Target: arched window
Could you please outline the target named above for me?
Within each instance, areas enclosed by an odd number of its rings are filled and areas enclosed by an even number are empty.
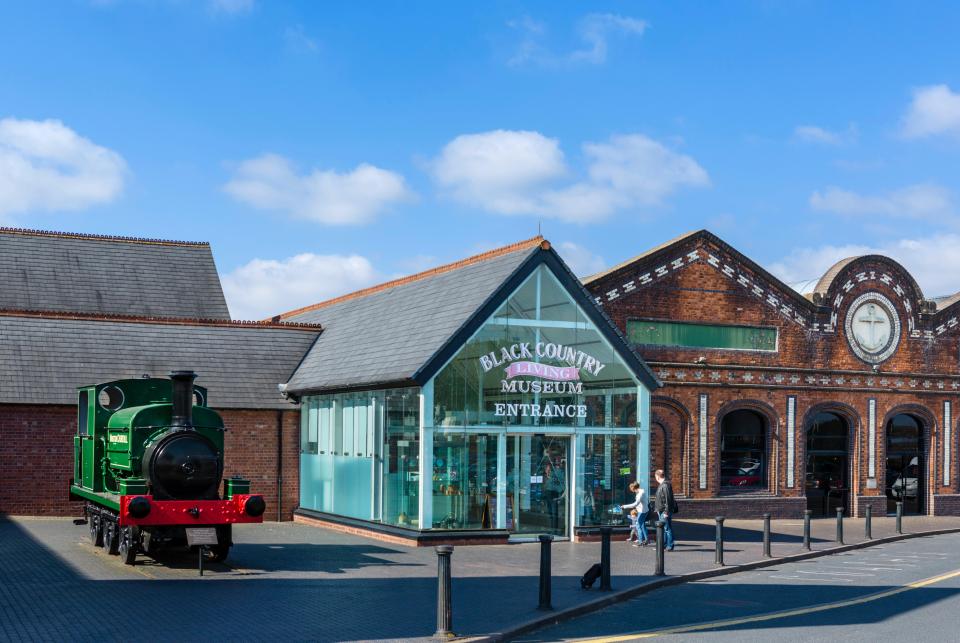
[[[744,409],[730,412],[723,417],[721,423],[720,457],[721,465],[721,487],[727,490],[754,490],[767,488],[766,421],[761,415],[753,411]]]
[[[848,479],[848,429],[847,422],[835,413],[822,412],[815,415],[806,428],[806,470],[805,487],[807,499],[807,508],[813,511],[816,516],[833,516],[837,507],[846,507],[846,495],[849,489]]]
[[[885,490],[888,501],[888,512],[894,512],[898,501],[903,502],[904,513],[923,513],[924,467],[922,448],[922,424],[916,417],[906,414],[897,414],[886,425],[886,471]]]

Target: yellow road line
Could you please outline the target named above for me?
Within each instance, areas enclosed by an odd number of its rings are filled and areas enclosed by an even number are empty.
[[[680,634],[711,629],[720,629],[738,625],[779,619],[853,606],[879,600],[902,593],[927,586],[960,576],[960,569],[948,573],[917,581],[895,588],[853,599],[801,608],[751,616],[690,625],[618,636],[583,639],[577,640],[586,643],[612,643],[650,638],[674,634]]]

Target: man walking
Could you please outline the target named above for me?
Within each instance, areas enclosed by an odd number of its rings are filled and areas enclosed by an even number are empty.
[[[663,469],[659,469],[655,471],[655,478],[658,484],[655,499],[655,509],[660,519],[664,524],[665,546],[667,551],[674,551],[674,540],[672,529],[671,517],[676,505],[675,502],[671,484],[665,477],[665,473]]]

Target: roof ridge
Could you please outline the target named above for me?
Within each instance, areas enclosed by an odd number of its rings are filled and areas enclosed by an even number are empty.
[[[14,234],[26,236],[33,236],[103,241],[149,245],[184,246],[192,247],[203,246],[209,247],[209,242],[203,241],[192,241],[170,240],[151,238],[119,236],[113,235],[101,235],[97,234],[42,230],[25,228],[5,227],[0,226],[0,234]]]
[[[212,319],[204,318],[155,317],[104,313],[93,313],[62,311],[51,311],[20,309],[0,309],[0,317],[25,317],[51,319],[107,321],[164,325],[208,326],[221,327],[252,328],[264,328],[319,331],[323,330],[321,324],[317,323],[275,321],[271,320],[256,321]]]
[[[709,231],[705,229],[699,229],[681,234],[648,249],[637,255],[631,257],[618,263],[611,267],[596,273],[584,277],[580,280],[584,284],[588,284],[614,273],[621,269],[650,256],[660,251],[679,244],[689,239]]]
[[[548,250],[551,244],[539,234],[528,239],[504,246],[417,273],[372,286],[327,300],[289,311],[270,318],[273,321],[278,322],[286,318],[322,308],[345,301],[362,297],[444,273],[523,249],[538,246]]]

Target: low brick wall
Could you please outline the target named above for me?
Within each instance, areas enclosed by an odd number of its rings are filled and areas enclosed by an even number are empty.
[[[935,495],[933,506],[935,516],[955,516],[960,515],[960,495]]]
[[[770,513],[773,519],[783,519],[802,518],[806,505],[806,499],[802,497],[748,496],[722,496],[716,498],[700,499],[676,498],[679,509],[676,519],[697,518],[712,518],[718,516],[741,519],[762,518],[764,513]]]
[[[866,516],[866,507],[871,506],[872,517],[886,516],[887,512],[887,498],[884,496],[858,496],[856,506],[856,517],[861,518]]]

